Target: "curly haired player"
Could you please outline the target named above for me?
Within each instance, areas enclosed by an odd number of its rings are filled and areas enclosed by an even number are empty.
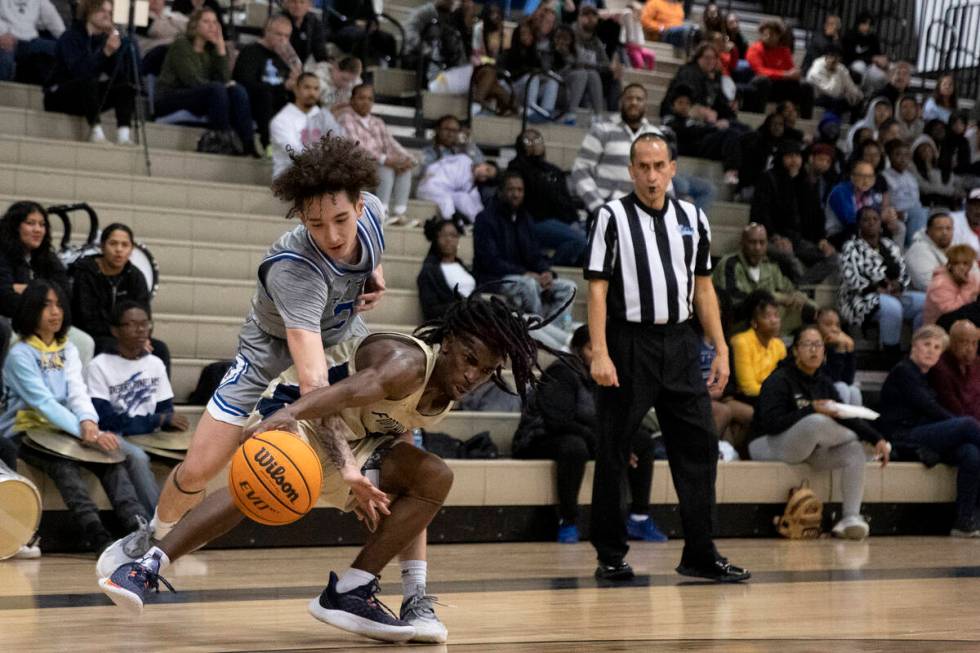
[[[539,345],[528,332],[549,322],[535,316],[524,321],[497,298],[483,299],[474,295],[451,305],[444,317],[420,326],[413,337],[395,333],[380,333],[354,339],[326,350],[325,360],[336,383],[300,396],[297,368],[290,368],[271,383],[256,407],[248,434],[280,429],[296,433],[316,449],[324,468],[322,500],[345,511],[354,510],[370,531],[367,542],[349,568],[339,576],[331,571],[327,587],[308,606],[314,618],[353,633],[388,641],[446,641],[447,631],[432,609],[433,598],[422,589],[402,602],[399,619],[377,600],[379,574],[386,564],[421,535],[446,499],[454,476],[443,460],[406,442],[405,434],[414,428],[428,428],[444,419],[454,402],[490,378],[503,387],[501,368],[509,360],[521,399],[534,380]],[[99,584],[116,604],[141,613],[146,593],[158,587],[159,574],[168,564],[230,530],[243,519],[226,487],[213,493],[138,561],[122,565]],[[382,497],[352,480],[365,474],[376,474]]]

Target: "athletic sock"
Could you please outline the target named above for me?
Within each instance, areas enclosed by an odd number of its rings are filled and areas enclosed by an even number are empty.
[[[170,560],[166,553],[156,546],[152,546],[137,563],[151,569],[156,573],[160,573],[170,564]]]
[[[160,518],[157,510],[155,510],[150,525],[153,532],[153,538],[159,541],[166,537],[174,527],[178,521],[168,522],[164,521]]]
[[[421,560],[406,560],[400,562],[401,570],[401,576],[403,591],[403,598],[410,598],[415,596],[420,588],[423,594],[425,593],[427,574],[427,561]]]
[[[638,522],[643,522],[649,519],[649,515],[645,514],[637,514],[631,513],[629,518],[633,521]]]
[[[377,577],[369,572],[354,568],[349,568],[339,577],[336,587],[337,593],[344,593],[373,581]]]

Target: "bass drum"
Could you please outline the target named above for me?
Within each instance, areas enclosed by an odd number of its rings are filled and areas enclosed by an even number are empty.
[[[149,290],[151,298],[155,297],[158,290],[159,282],[159,268],[150,251],[142,242],[136,242],[130,257],[130,263],[136,267],[145,277],[147,287]]]
[[[36,486],[28,479],[16,473],[0,461],[0,561],[16,554],[21,547],[29,542],[37,530],[41,517],[42,509],[41,498]]]

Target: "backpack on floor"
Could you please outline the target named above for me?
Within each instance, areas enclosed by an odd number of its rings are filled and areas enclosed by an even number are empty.
[[[188,402],[192,404],[207,404],[213,394],[221,382],[224,376],[234,363],[232,360],[223,360],[208,364],[202,370],[196,387],[189,397]]]
[[[197,144],[197,152],[204,153],[227,155],[239,155],[243,154],[244,149],[237,135],[233,132],[229,130],[222,131],[214,130],[207,130],[201,136]]]
[[[774,519],[774,523],[780,535],[790,539],[816,539],[821,535],[822,511],[822,503],[810,488],[808,481],[804,480],[800,486],[790,489],[787,503],[783,515]]]

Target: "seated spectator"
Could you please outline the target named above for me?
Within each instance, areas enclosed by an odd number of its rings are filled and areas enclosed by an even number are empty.
[[[730,443],[741,459],[748,459],[747,437],[752,420],[753,406],[735,398],[733,390],[734,384],[729,383],[723,390],[716,383],[708,386],[712,404],[712,413],[719,439]],[[715,347],[706,339],[699,321],[695,320],[691,323],[700,336],[699,366],[703,380],[707,383],[711,373],[711,366],[716,356]]]
[[[262,38],[242,48],[237,57],[232,76],[234,80],[245,88],[248,93],[252,115],[258,131],[263,151],[270,146],[269,126],[272,117],[288,103],[302,68],[301,62],[289,44],[292,24],[287,16],[275,15],[266,20]]]
[[[937,364],[929,371],[929,380],[936,393],[938,401],[952,414],[980,419],[980,364],[977,364],[978,348],[980,341],[980,329],[968,320],[960,320],[952,324],[949,334],[949,345]]]
[[[426,170],[429,165],[445,157],[460,154],[465,154],[475,163],[481,163],[486,159],[479,147],[468,138],[469,132],[462,129],[459,119],[450,114],[439,117],[435,124],[433,143],[425,147],[421,152],[422,158],[419,167],[419,176],[424,176]]]
[[[891,101],[895,108],[895,114],[899,113],[899,104],[900,98],[905,97],[909,90],[911,80],[912,68],[912,64],[907,61],[898,61],[891,64],[888,76],[888,83],[878,91],[876,95],[885,97]]]
[[[698,107],[694,106],[692,90],[685,85],[675,85],[664,100],[669,102],[669,107],[662,119],[663,126],[670,129],[676,137],[678,155],[709,159],[722,162],[727,180],[737,178],[739,154],[738,150],[742,131],[727,126],[727,120],[722,120],[711,123],[704,119],[712,116],[702,111],[697,111]]]
[[[44,280],[53,283],[67,296],[71,285],[64,266],[52,249],[50,224],[46,210],[41,205],[31,201],[19,201],[10,205],[0,221],[0,315],[10,320],[15,317],[24,292],[31,280]],[[83,364],[88,362],[94,354],[95,346],[93,339],[83,331],[70,325],[67,332],[70,341],[79,353]],[[0,319],[0,351],[5,352],[10,334],[8,322]]]
[[[595,115],[601,115],[606,109],[606,105],[602,79],[599,68],[591,63],[594,56],[593,51],[578,47],[575,29],[563,24],[556,29],[553,39],[548,68],[563,79],[567,89],[565,105],[567,112],[558,118],[563,124],[574,126],[577,119],[575,112],[587,99],[587,105]]]
[[[472,224],[484,206],[478,185],[496,176],[497,170],[495,165],[486,161],[476,163],[465,154],[444,156],[427,167],[424,175],[419,183],[416,194],[418,198],[435,202],[443,220],[451,220],[456,213],[463,215],[468,223]]]
[[[884,148],[891,140],[901,140],[902,134],[902,129],[897,119],[891,118],[882,123],[879,129],[877,141],[880,147]]]
[[[458,256],[459,239],[463,234],[462,226],[456,221],[444,219],[440,216],[435,216],[426,221],[423,232],[430,243],[430,248],[417,279],[417,285],[424,318],[427,321],[440,318],[457,297],[469,297],[476,287],[476,282],[470,270]]]
[[[804,120],[812,117],[814,98],[813,88],[803,81],[800,69],[795,66],[790,48],[782,44],[785,28],[780,20],[767,20],[759,25],[760,40],[750,45],[746,57],[756,75],[763,76],[770,80],[772,87],[767,101],[777,101],[789,100],[798,106]]]
[[[150,293],[143,273],[130,262],[135,240],[132,230],[126,225],[113,222],[102,230],[100,239],[101,253],[79,259],[72,265],[72,313],[76,326],[96,340],[96,352],[112,351],[116,346],[116,339],[112,329],[115,312],[119,304],[125,301],[136,302],[149,309]],[[152,353],[165,363],[168,373],[170,368],[170,354],[167,345],[159,340],[150,338]]]
[[[980,252],[980,187],[971,190],[965,203],[965,209],[950,214],[953,220],[953,244],[967,244]]]
[[[541,246],[555,251],[551,259],[552,264],[562,266],[582,266],[587,242],[584,230],[579,221],[577,209],[569,190],[568,178],[562,170],[545,159],[545,141],[541,133],[534,129],[528,129],[518,136],[515,145],[517,156],[510,162],[508,169],[519,173],[528,187],[535,190],[525,196],[524,207],[533,219],[532,230]]]
[[[828,47],[824,54],[815,60],[806,73],[806,81],[815,89],[815,104],[848,119],[852,119],[864,99],[863,93],[852,80],[849,72],[841,63],[842,52],[839,46],[835,44]]]
[[[504,172],[500,194],[476,218],[474,232],[474,273],[480,285],[504,281],[495,286],[494,292],[505,295],[521,312],[547,317],[566,304],[575,293],[576,285],[573,281],[556,278],[540,249],[532,228],[532,220],[524,207],[525,185],[523,178],[514,171]]]
[[[353,88],[363,83],[361,76],[363,67],[361,60],[355,57],[344,57],[336,62],[326,61],[307,67],[319,77],[321,90],[320,104],[323,108],[336,114],[350,106],[350,102]]]
[[[831,191],[840,180],[839,161],[838,156],[843,154],[833,146],[827,143],[819,142],[811,146],[806,172],[809,180],[818,198],[821,207],[825,206]]]
[[[768,244],[766,227],[753,222],[746,226],[742,231],[740,252],[723,257],[714,268],[712,275],[716,289],[725,292],[732,303],[732,310],[736,315],[750,317],[751,306],[746,307],[746,302],[755,299],[759,291],[769,292],[773,297],[780,309],[782,328],[787,333],[804,323],[812,321],[816,307],[780,270],[778,265],[768,260],[766,255]]]
[[[841,18],[836,15],[830,14],[825,17],[822,30],[813,34],[804,56],[801,66],[801,70],[808,75],[814,62],[833,50],[838,50],[842,58],[843,50],[841,39]]]
[[[904,244],[905,229],[904,224],[899,221],[896,212],[888,206],[886,194],[875,189],[876,173],[872,164],[864,160],[857,160],[851,166],[850,179],[839,183],[833,188],[829,196],[825,211],[825,229],[831,243],[838,248],[857,232],[857,224],[859,211],[864,208],[873,208],[882,222],[886,224],[890,234],[898,234]]]
[[[955,77],[951,74],[944,74],[937,81],[933,95],[926,99],[922,112],[922,119],[927,122],[935,119],[946,123],[958,106],[958,99],[955,87]]]
[[[879,129],[882,124],[893,116],[893,105],[887,98],[881,97],[876,97],[869,103],[864,117],[853,124],[847,134],[847,140],[845,145],[851,147],[849,154],[856,150],[860,143],[856,141],[855,137],[858,132],[863,129],[867,129],[871,130],[871,140],[877,140]]]
[[[56,39],[65,31],[65,25],[59,13],[50,0],[24,0],[17,2],[13,2],[0,4],[0,81],[9,81],[15,79],[16,65],[29,64],[35,57],[54,58],[56,49],[56,41],[40,36],[39,29],[47,32]]]
[[[0,437],[13,438],[13,447],[24,461],[48,475],[59,490],[74,526],[79,547],[88,551],[100,551],[114,539],[100,519],[98,508],[88,491],[80,470],[84,467],[98,477],[122,525],[129,531],[137,529],[141,520],[148,521],[152,511],[142,504],[133,485],[128,467],[135,466],[150,474],[147,454],[134,445],[123,443],[114,433],[98,430],[98,417],[85,388],[78,350],[65,338],[71,322],[66,295],[61,286],[46,280],[31,281],[24,291],[14,322],[14,330],[22,339],[11,348],[3,368],[7,396],[5,409],[0,419]],[[20,445],[25,432],[32,429],[41,429],[62,432],[79,439],[82,445],[106,451],[126,450],[127,462],[100,464],[85,463]]]
[[[174,11],[191,18],[196,11],[200,9],[209,9],[214,13],[221,28],[222,33],[226,38],[230,37],[227,28],[227,20],[219,0],[172,0],[171,4]]]
[[[899,220],[905,223],[906,244],[910,244],[916,235],[924,229],[930,212],[921,204],[918,181],[911,169],[911,147],[899,138],[887,141],[886,149],[890,167],[880,172],[887,183],[891,207],[898,213]]]
[[[350,107],[338,112],[337,119],[347,137],[356,141],[378,161],[380,183],[376,192],[393,222],[400,222],[405,219],[411,187],[412,171],[417,164],[415,160],[395,139],[381,118],[371,114],[374,104],[374,90],[371,84],[362,84],[354,88]]]
[[[786,348],[779,336],[781,330],[780,309],[775,297],[766,291],[757,291],[744,302],[751,314],[750,328],[733,336],[731,342],[735,383],[737,387],[736,398],[755,407],[763,383],[787,354]]]
[[[467,94],[474,68],[468,59],[466,43],[453,10],[454,0],[436,0],[419,6],[410,15],[405,26],[406,33],[404,47],[407,56],[404,64],[414,69],[425,51],[429,54],[425,76],[429,92],[444,94]]]
[[[813,325],[798,331],[792,349],[794,359],[776,369],[762,385],[753,420],[753,433],[756,437],[748,444],[752,460],[776,460],[792,464],[806,463],[816,470],[840,470],[841,485],[842,517],[831,531],[834,536],[849,539],[862,540],[869,534],[869,528],[860,511],[864,488],[865,456],[862,440],[871,444],[884,465],[888,463],[890,448],[888,442],[866,421],[855,419],[841,419],[836,407],[837,392],[831,380],[821,372],[825,347],[820,331]]]
[[[160,46],[168,46],[175,40],[186,32],[188,17],[167,6],[165,0],[150,0],[148,10],[148,26],[136,28],[137,42],[144,59],[144,66],[148,60],[150,51]],[[163,54],[158,54],[159,58],[161,64]],[[166,47],[160,52],[165,53]]]
[[[662,41],[681,49],[686,48],[691,34],[692,27],[684,24],[685,14],[684,3],[680,0],[646,0],[641,15],[641,22],[646,39],[653,41]]]
[[[856,360],[854,340],[841,328],[839,312],[831,306],[817,310],[816,325],[824,342],[825,358],[821,371],[833,382],[841,401],[846,404],[858,406],[864,405],[860,387],[856,381]]]
[[[295,88],[295,100],[282,108],[271,120],[269,128],[273,170],[271,175],[274,179],[293,164],[289,153],[298,154],[308,145],[317,142],[324,136],[331,132],[337,135],[344,135],[344,131],[330,111],[324,110],[318,104],[321,92],[319,78],[313,73],[304,72],[298,77]]]
[[[747,73],[750,78],[752,74],[751,67],[745,59],[749,46],[747,41],[741,31],[738,15],[734,11],[729,11],[724,18],[725,34],[734,47],[735,57],[737,61],[736,70],[741,74]]]
[[[369,65],[393,64],[398,52],[396,39],[393,35],[381,29],[379,15],[375,9],[375,4],[369,0],[338,0],[332,5],[337,13],[346,17],[346,21],[340,21],[339,17],[331,14],[330,20],[332,31],[331,38],[341,50],[351,53]]]
[[[559,506],[558,543],[576,543],[580,536],[577,528],[578,506],[577,501],[587,462],[595,457],[597,428],[594,397],[597,387],[590,374],[591,345],[587,326],[580,326],[573,334],[570,346],[573,356],[552,363],[543,374],[532,399],[527,403],[515,436],[512,449],[513,457],[520,459],[555,459]],[[642,428],[634,437],[632,455],[635,461],[628,470],[631,500],[630,515],[627,522],[630,538],[662,542],[667,540],[649,515],[649,501],[653,470],[653,441]]]
[[[905,142],[911,145],[922,133],[924,128],[924,122],[921,117],[921,108],[916,98],[912,95],[904,95],[898,100],[897,107],[897,116],[901,137]]]
[[[819,193],[803,169],[802,146],[799,142],[787,140],[779,144],[772,168],[760,177],[753,194],[750,215],[751,219],[765,227],[774,245],[772,256],[795,282],[808,284],[819,283],[835,272],[837,266],[835,249],[826,238],[823,213],[821,209]]]
[[[844,62],[852,72],[854,72],[863,83],[866,76],[870,76],[873,83],[885,84],[888,66],[887,57],[883,52],[878,36],[874,30],[874,18],[870,11],[861,11],[857,16],[856,25],[844,33],[842,40]]]
[[[721,129],[731,126],[738,117],[726,97],[722,87],[722,76],[719,71],[719,52],[712,43],[701,43],[689,62],[681,66],[669,86],[660,107],[660,116],[664,117],[672,112],[671,98],[677,98],[677,89],[685,87],[690,94],[691,107],[690,117],[703,123]]]
[[[619,105],[622,85],[622,65],[616,57],[610,57],[598,32],[599,18],[598,11],[594,5],[583,3],[579,9],[578,18],[574,28],[576,44],[577,61],[585,68],[595,70],[599,73],[603,83],[603,93],[606,103],[606,108],[611,111]]]
[[[977,251],[967,245],[954,245],[946,251],[947,261],[946,265],[935,269],[926,293],[926,297],[923,309],[923,324],[934,324],[943,315],[957,310],[976,301],[980,290],[980,273],[977,269]]]
[[[858,233],[843,245],[840,260],[841,284],[839,290],[839,303],[840,313],[847,323],[862,328],[872,321],[877,321],[879,326],[879,339],[885,364],[889,367],[901,356],[899,346],[903,321],[909,321],[915,330],[922,324],[922,310],[925,299],[924,292],[909,290],[908,271],[897,245],[883,236],[880,215],[876,209],[866,206],[858,212]]]
[[[289,21],[292,27],[289,42],[302,66],[306,64],[312,56],[314,62],[318,63],[327,61],[328,55],[326,47],[327,35],[324,24],[316,14],[311,12],[312,6],[311,0],[285,0],[282,4],[284,15]],[[334,7],[338,12],[343,13],[339,6],[343,0],[334,3]],[[341,48],[349,52],[351,48]],[[333,35],[336,40],[339,35]]]
[[[892,369],[882,386],[880,400],[881,417],[875,423],[896,448],[915,454],[929,466],[940,462],[958,467],[957,481],[956,516],[950,535],[954,537],[980,537],[975,518],[977,497],[980,490],[980,424],[974,417],[956,416],[940,404],[926,376],[939,360],[948,343],[948,336],[939,326],[926,325],[913,334],[911,354]]]
[[[768,169],[770,159],[774,157],[778,146],[784,139],[784,132],[785,124],[783,116],[776,113],[768,114],[758,129],[741,135],[738,147],[738,173],[737,178],[725,180],[730,183],[735,181],[735,191],[741,197],[742,201],[750,201],[755,186],[760,176]]]
[[[533,29],[530,21],[526,19],[518,24],[513,34],[511,44],[502,57],[502,67],[509,73],[512,87],[517,102],[522,106],[526,105],[528,120],[534,124],[552,119],[558,96],[559,85],[557,80],[549,75],[538,74],[544,69],[538,50]]]
[[[970,144],[965,135],[967,127],[966,120],[962,113],[953,113],[947,122],[946,137],[940,148],[939,166],[944,175],[957,174],[960,178],[973,177],[970,182],[977,183],[971,161]]]
[[[960,205],[962,196],[962,187],[959,177],[954,174],[944,175],[939,165],[939,150],[934,140],[923,133],[912,143],[912,159],[919,188],[921,202],[924,206],[937,207],[956,208]]]
[[[642,70],[653,70],[655,66],[655,53],[651,49],[644,46],[645,38],[642,22],[642,15],[643,5],[637,0],[633,0],[623,14],[622,19],[626,53],[632,67]]]
[[[489,115],[513,115],[516,111],[516,99],[508,88],[498,76],[498,66],[504,53],[505,32],[502,11],[499,5],[492,3],[485,3],[480,14],[480,18],[473,27],[472,43],[467,46],[470,52],[470,62],[474,66],[472,83],[472,115],[485,112]]]
[[[134,107],[135,92],[126,75],[113,74],[120,65],[120,49],[125,43],[112,22],[112,3],[108,0],[80,0],[76,10],[76,22],[58,38],[55,50],[55,64],[44,86],[44,109],[48,111],[84,116],[90,129],[89,141],[96,143],[108,142],[101,124],[100,112],[110,108],[114,109],[117,125],[117,144],[132,145],[130,126]]]
[[[953,221],[949,214],[943,211],[938,211],[931,214],[928,219],[926,228],[913,236],[912,243],[905,253],[905,261],[909,271],[911,289],[925,292],[931,282],[934,270],[947,264],[946,250],[951,246],[953,235]]]
[[[257,157],[248,92],[243,86],[231,83],[231,74],[225,41],[215,12],[207,8],[194,11],[189,21],[186,35],[175,40],[168,49],[157,84],[155,108],[156,115],[165,115],[181,110],[208,117],[208,128],[218,132],[233,142],[232,133],[240,140],[243,153]]]

